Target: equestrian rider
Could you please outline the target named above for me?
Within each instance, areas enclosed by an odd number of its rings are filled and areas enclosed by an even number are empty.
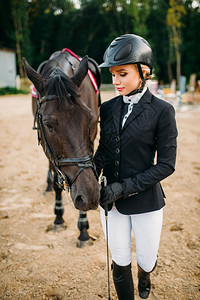
[[[108,243],[112,256],[113,264],[113,279],[119,300],[134,300],[134,289],[131,268],[132,255],[131,250],[131,230],[134,236],[138,270],[138,284],[139,296],[145,300],[149,295],[151,286],[150,275],[156,265],[163,218],[163,211],[165,194],[159,182],[173,173],[175,169],[177,128],[176,130],[175,112],[173,106],[153,95],[147,87],[146,80],[151,77],[153,66],[153,54],[149,43],[141,37],[133,34],[125,34],[112,41],[104,55],[104,61],[99,67],[108,67],[112,75],[113,83],[119,95],[101,105],[100,112],[100,128],[101,128],[99,145],[94,158],[98,175],[103,171],[103,175],[106,176],[108,185],[102,188],[101,193],[100,205],[102,225],[105,233],[105,213],[104,209],[108,204],[108,221],[109,239]]]

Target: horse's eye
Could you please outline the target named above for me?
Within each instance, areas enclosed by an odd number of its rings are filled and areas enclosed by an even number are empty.
[[[45,125],[47,128],[49,132],[53,132],[54,130],[53,126],[51,126],[53,125],[49,123],[45,123]]]

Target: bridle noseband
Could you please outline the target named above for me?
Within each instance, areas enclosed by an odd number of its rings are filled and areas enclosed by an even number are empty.
[[[47,101],[57,100],[59,96],[53,95],[48,95],[37,99],[37,112],[39,126],[37,126],[38,138],[38,143],[41,144],[41,138],[40,133],[42,133],[45,148],[44,150],[48,157],[56,172],[58,176],[58,183],[59,187],[65,190],[65,187],[67,187],[68,191],[76,180],[79,175],[84,169],[88,168],[92,168],[93,171],[95,176],[97,177],[96,169],[94,164],[93,161],[93,149],[92,144],[93,144],[91,139],[90,130],[89,129],[90,150],[90,154],[84,157],[80,158],[64,158],[58,159],[54,154],[49,144],[42,119],[42,115],[40,113],[40,108],[43,103]],[[73,166],[71,165],[78,166],[79,168],[71,181],[68,177],[61,172],[60,167],[65,166]]]

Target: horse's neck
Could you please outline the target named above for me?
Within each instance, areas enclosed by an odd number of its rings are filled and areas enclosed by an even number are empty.
[[[63,53],[60,54],[62,60],[61,65],[62,63],[62,67],[61,67],[64,73],[68,75],[66,76],[72,77],[77,69],[79,65],[79,61],[74,57],[72,56],[67,52]]]
[[[65,53],[67,54],[61,53],[59,55],[50,60],[46,62],[45,66],[43,67],[41,71],[41,75],[47,77],[52,73],[55,68],[59,67],[67,76],[72,77],[78,67],[79,63],[76,58],[75,58],[69,55],[71,54]]]

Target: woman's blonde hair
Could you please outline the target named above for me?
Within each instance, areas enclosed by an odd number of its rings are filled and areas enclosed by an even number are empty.
[[[146,65],[140,64],[141,66],[142,71],[146,71],[145,78],[146,79],[151,79],[151,77],[152,77],[150,68]],[[133,64],[133,65],[137,70],[139,72],[137,65],[138,64]]]
[[[150,79],[152,77],[150,68],[146,65],[143,65],[141,64],[142,71],[146,71],[145,78],[146,79]]]

